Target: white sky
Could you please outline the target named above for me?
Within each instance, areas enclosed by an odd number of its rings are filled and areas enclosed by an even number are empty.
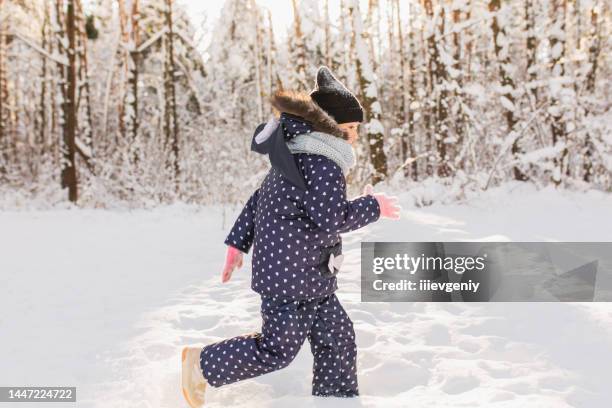
[[[193,24],[198,29],[198,33],[202,33],[199,29],[205,18],[208,27],[213,27],[219,15],[225,0],[177,0],[178,3],[184,7],[192,18]],[[293,21],[292,0],[255,0],[259,5],[271,11],[272,21],[274,28],[275,35],[278,39],[285,37],[288,27]],[[340,0],[329,0],[330,21],[337,21],[339,14],[339,10]],[[367,0],[360,0],[361,9],[364,16],[367,9]],[[381,13],[385,13],[386,1],[380,1]],[[324,1],[320,0],[320,14],[323,15]],[[204,47],[206,39],[199,45]]]
[[[213,25],[219,16],[225,0],[178,0],[179,4],[183,5],[192,17],[195,26],[199,27],[203,20],[203,16],[206,15],[206,19],[209,24]],[[265,7],[271,11],[274,28],[277,34],[285,32],[288,22],[292,21],[293,16],[291,0],[255,0],[259,5]]]

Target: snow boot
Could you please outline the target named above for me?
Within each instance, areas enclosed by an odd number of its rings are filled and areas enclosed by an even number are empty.
[[[204,404],[204,396],[207,385],[207,383],[203,375],[200,363],[201,347],[184,347],[182,351],[182,392],[185,399],[191,408],[201,408]]]

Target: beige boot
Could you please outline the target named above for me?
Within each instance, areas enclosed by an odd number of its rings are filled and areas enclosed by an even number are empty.
[[[207,385],[208,384],[203,376],[200,363],[201,347],[185,347],[182,351],[182,390],[184,397],[191,408],[201,408],[204,404],[204,396]]]

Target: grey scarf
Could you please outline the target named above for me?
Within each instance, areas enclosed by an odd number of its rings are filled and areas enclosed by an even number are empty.
[[[335,136],[320,132],[312,132],[307,134],[302,134],[295,137],[287,142],[287,146],[291,153],[306,153],[322,155],[330,159],[340,166],[345,175],[356,163],[355,155],[352,146],[345,140]]]

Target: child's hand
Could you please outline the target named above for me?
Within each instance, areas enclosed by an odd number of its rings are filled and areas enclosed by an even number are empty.
[[[380,209],[380,216],[386,218],[397,220],[401,217],[399,215],[401,208],[398,204],[398,198],[394,196],[388,196],[384,193],[373,193],[373,185],[367,184],[364,188],[363,195],[372,195],[377,201],[379,205]]]
[[[228,246],[226,256],[224,268],[222,274],[222,282],[224,283],[230,280],[233,272],[237,268],[241,268],[243,263],[243,253],[237,249],[231,246]]]

